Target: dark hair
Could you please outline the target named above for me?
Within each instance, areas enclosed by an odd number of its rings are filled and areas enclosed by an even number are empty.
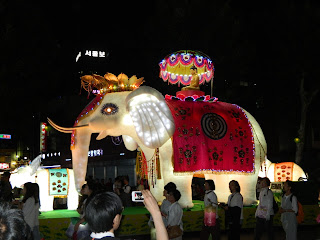
[[[86,200],[87,198],[85,205],[86,208],[89,203],[94,197],[98,192],[97,186],[95,182],[92,180],[88,180],[86,184],[87,187],[88,185],[88,188],[92,191],[90,195],[90,196],[87,197]]]
[[[270,183],[271,183],[269,178],[268,177],[264,177],[262,180],[262,181],[265,180],[268,187],[269,185],[270,187]]]
[[[167,183],[164,187],[165,190],[169,193],[171,191],[176,189],[176,184],[172,182],[168,182],[170,183]]]
[[[3,176],[6,177],[10,177],[11,175],[12,174],[8,171],[7,171],[3,173]]]
[[[190,69],[197,70],[197,66],[196,68],[193,64],[192,68],[191,66]]]
[[[234,180],[231,180],[230,183],[234,182],[233,183],[235,184],[236,192],[239,192],[240,194],[241,189],[239,184],[238,181]]]
[[[294,191],[294,186],[292,181],[288,180],[286,180],[285,184],[286,182],[291,189],[290,190],[291,193],[295,192]]]
[[[175,200],[175,201],[179,201],[180,197],[181,199],[181,194],[179,190],[175,189],[173,191],[172,189],[169,193],[168,191],[168,194],[173,196]]]
[[[24,188],[26,189],[25,196],[23,198],[22,202],[24,203],[31,197],[33,197],[35,201],[35,205],[37,203],[39,203],[39,187],[37,183],[34,183],[28,182],[24,184]]]
[[[33,183],[33,187],[35,192],[35,197],[34,195],[35,199],[35,203],[39,203],[40,206],[40,198],[39,194],[40,192],[39,185],[37,183]]]
[[[205,182],[209,184],[210,190],[215,190],[215,184],[213,180],[205,180]]]
[[[91,191],[94,192],[97,190],[97,186],[96,183],[92,180],[88,180],[86,184]]]
[[[105,232],[111,230],[113,227],[113,221],[116,216],[117,215],[122,213],[123,206],[121,201],[119,197],[115,193],[111,192],[105,192],[96,195],[90,202],[87,206],[85,210],[85,218],[89,225],[92,231],[97,233],[100,232]]]
[[[130,176],[126,175],[124,176],[123,177],[123,182],[125,180],[129,182],[129,177]]]
[[[32,239],[31,236],[31,232],[30,228],[27,224],[24,219],[23,213],[21,210],[15,209],[11,209],[9,204],[5,202],[1,202],[0,205],[0,239],[13,240],[23,240]]]

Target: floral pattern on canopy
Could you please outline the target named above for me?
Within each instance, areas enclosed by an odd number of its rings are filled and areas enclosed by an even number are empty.
[[[164,81],[168,81],[168,83],[175,84],[189,85],[191,81],[192,77],[190,74],[190,68],[193,66],[197,67],[197,71],[199,76],[199,84],[204,84],[202,83],[208,82],[213,78],[214,74],[214,66],[210,58],[203,53],[198,51],[185,50],[181,50],[173,53],[167,56],[159,63],[160,69],[160,76]]]

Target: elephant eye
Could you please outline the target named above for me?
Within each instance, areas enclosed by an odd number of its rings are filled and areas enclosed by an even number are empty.
[[[118,112],[118,106],[114,104],[110,103],[106,103],[108,104],[105,104],[101,110],[101,113],[104,114],[108,115],[112,115]]]

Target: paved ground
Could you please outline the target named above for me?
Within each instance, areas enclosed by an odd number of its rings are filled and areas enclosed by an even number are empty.
[[[320,226],[303,226],[305,227],[300,227],[298,230],[298,240],[320,240]],[[242,230],[240,239],[243,240],[253,240],[254,238],[254,230],[252,229],[244,229],[246,230]],[[275,236],[274,240],[285,240],[285,235],[283,229],[279,227],[275,228]],[[199,239],[199,232],[195,233],[189,233],[182,239],[190,240],[194,240]],[[220,240],[226,240],[228,239],[227,234],[226,232],[223,232]],[[267,240],[267,239],[266,235],[260,240]]]
[[[298,240],[320,240],[320,225],[315,225],[317,226],[299,226],[298,231]],[[254,238],[254,229],[243,229],[241,233],[241,235],[240,239],[243,240],[253,240]],[[273,240],[285,240],[285,235],[283,229],[279,227],[275,227],[275,239]],[[199,238],[200,233],[198,232],[194,232],[190,233],[185,233],[183,237],[184,240],[198,240]],[[149,240],[151,236],[135,236],[137,237],[129,238],[122,238],[120,239],[133,240]],[[228,239],[227,234],[226,232],[222,232],[220,240],[226,240]],[[260,240],[267,240],[267,236],[265,236]]]

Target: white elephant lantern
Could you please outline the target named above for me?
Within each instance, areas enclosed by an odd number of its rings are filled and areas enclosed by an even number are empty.
[[[190,102],[186,99],[182,100],[171,97],[164,98],[161,93],[150,87],[145,86],[137,88],[135,87],[128,91],[128,87],[122,87],[125,78],[123,74],[118,76],[118,83],[112,87],[117,77],[107,74],[104,78],[106,87],[81,113],[76,121],[75,126],[71,128],[60,127],[48,119],[49,123],[59,131],[72,134],[71,146],[76,187],[79,192],[85,180],[88,158],[87,154],[92,133],[99,133],[97,141],[107,136],[122,136],[125,145],[128,150],[135,150],[139,146],[143,152],[145,157],[152,166],[148,169],[150,179],[156,174],[156,170],[160,171],[161,179],[157,179],[155,186],[151,190],[158,201],[162,200],[163,186],[167,183],[172,181],[176,184],[182,196],[179,202],[183,207],[192,207],[191,183],[194,172],[203,173],[206,179],[213,179],[216,184],[216,192],[220,201],[226,201],[230,193],[228,185],[230,180],[238,180],[241,186],[245,204],[251,204],[255,202],[255,188],[261,161],[265,159],[266,151],[266,143],[260,126],[250,114],[238,106],[226,103],[213,101],[203,98]],[[156,169],[156,161],[157,151],[159,155],[160,168]],[[101,81],[101,77],[92,76]]]
[[[260,169],[259,177],[267,177],[269,178],[271,182],[284,182],[287,180],[294,181],[298,181],[302,180],[306,181],[308,177],[307,176],[303,169],[298,165],[293,162],[272,163],[270,160],[266,159],[263,163],[262,165],[262,169]]]
[[[24,183],[29,182],[36,183],[39,185],[40,207],[40,211],[53,211],[53,202],[55,197],[62,198],[67,198],[67,205],[69,210],[73,210],[77,209],[78,205],[78,193],[76,190],[74,180],[74,174],[72,169],[50,169],[38,168],[34,162],[39,162],[36,164],[40,164],[41,157],[37,157],[30,166],[19,169],[11,175],[10,180],[12,187],[22,187]]]

